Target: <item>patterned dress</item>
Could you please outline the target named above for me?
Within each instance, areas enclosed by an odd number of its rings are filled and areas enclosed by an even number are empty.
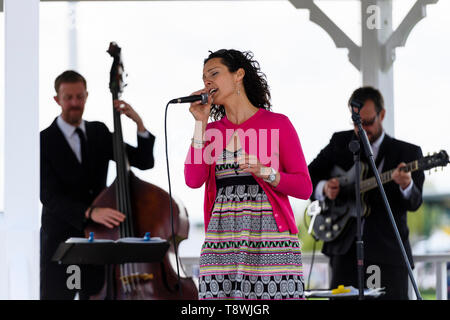
[[[199,293],[199,299],[304,299],[302,264],[300,247],[298,237],[288,231],[279,232],[273,214],[272,208],[266,194],[250,173],[246,173],[239,169],[239,165],[235,162],[235,158],[241,154],[241,150],[232,152],[225,149],[216,164],[215,170],[216,176],[217,192],[212,214],[200,256]]]

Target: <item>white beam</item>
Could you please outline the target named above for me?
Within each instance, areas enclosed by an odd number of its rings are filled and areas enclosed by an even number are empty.
[[[425,16],[425,9],[426,5],[439,2],[436,0],[418,0],[394,33],[392,27],[392,0],[361,0],[361,24],[362,32],[361,47],[357,46],[312,0],[288,0],[298,9],[308,9],[310,13],[310,20],[323,28],[334,41],[337,48],[347,48],[349,52],[349,60],[361,73],[363,86],[372,86],[380,90],[384,98],[386,110],[386,117],[384,121],[384,128],[391,136],[395,136],[395,112],[394,97],[393,64],[395,60],[395,47],[404,46],[407,39],[414,26]],[[373,14],[377,14],[378,26],[374,27],[368,25],[368,21],[373,21]]]
[[[386,132],[391,136],[395,136],[394,90],[393,73],[393,65],[387,68],[383,68],[383,54],[382,47],[392,33],[392,0],[361,0],[361,18],[362,37],[361,66],[362,82],[363,86],[372,86],[380,90],[383,96],[386,110],[386,116],[383,125]],[[374,28],[366,24],[373,16],[374,12],[370,10],[376,6],[379,17],[379,28]]]
[[[392,4],[391,0],[361,0],[361,24],[362,32],[361,47],[357,46],[312,0],[289,0],[298,9],[308,9],[310,12],[310,20],[323,28],[332,38],[337,48],[347,48],[349,51],[349,59],[355,68],[361,72],[362,82],[362,86],[372,86],[380,90],[384,98],[387,116],[384,121],[384,128],[391,137],[395,135],[394,103],[393,94],[393,72],[392,65],[387,68],[383,69],[383,56],[382,47],[392,33]],[[373,13],[371,10],[374,6],[378,9],[380,26],[376,28],[372,28],[367,25],[367,22]]]
[[[390,36],[388,40],[387,40],[383,49],[384,57],[384,61],[383,62],[384,68],[388,68],[394,62],[395,58],[395,48],[401,46],[405,46],[408,37],[415,26],[419,21],[426,17],[426,6],[429,4],[434,4],[438,2],[438,0],[418,0],[410,10],[404,19],[394,32]]]
[[[315,23],[324,29],[330,36],[334,42],[337,48],[347,48],[349,51],[348,56],[350,61],[356,69],[360,70],[361,66],[360,55],[361,48],[355,44],[348,35],[339,28],[312,0],[288,0],[293,4],[295,8],[300,9],[308,9],[310,13],[309,17],[311,21]]]
[[[68,18],[70,22],[69,25],[68,37],[69,41],[69,69],[76,70],[78,69],[78,56],[77,33],[77,2],[68,2]]]
[[[4,0],[5,19],[5,156],[4,168],[5,175],[5,191],[4,216],[0,227],[2,235],[2,242],[0,271],[0,299],[35,299],[39,297],[39,119],[39,107],[38,100],[39,84],[38,62],[39,47],[38,43],[39,33],[39,0]]]
[[[217,1],[221,2],[230,1],[244,1],[248,2],[273,1],[280,1],[278,0],[41,0],[41,2],[112,2],[110,1],[116,2],[120,1],[121,2],[170,2],[187,2],[185,1],[194,2],[206,2]],[[334,0],[327,0],[330,1],[336,1]]]

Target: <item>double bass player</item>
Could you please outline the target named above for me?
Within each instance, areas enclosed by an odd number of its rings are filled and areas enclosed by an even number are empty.
[[[42,131],[40,135],[41,147],[40,151],[41,183],[40,199],[43,205],[40,235],[40,299],[74,299],[76,291],[68,288],[66,284],[67,278],[66,267],[50,260],[59,244],[71,237],[84,237],[84,227],[89,219],[110,228],[117,226],[126,219],[122,213],[111,208],[91,207],[93,201],[106,186],[108,164],[113,158],[113,150],[112,135],[104,123],[97,121],[87,121],[82,118],[88,94],[85,77],[74,71],[68,70],[59,75],[55,81],[55,101],[61,108],[61,113],[48,128]],[[127,103],[121,100],[114,100],[114,107],[137,124],[137,147],[126,145],[127,154],[131,165],[142,170],[154,167],[153,149],[155,138],[145,127],[140,115]],[[87,298],[90,282],[82,275],[82,285],[79,299]]]

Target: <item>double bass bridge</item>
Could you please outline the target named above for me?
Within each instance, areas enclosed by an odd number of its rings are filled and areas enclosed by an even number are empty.
[[[137,282],[135,281],[141,282],[145,282],[150,281],[154,279],[154,274],[143,273],[141,274],[136,273],[134,274],[125,276],[121,276],[120,278],[122,282],[122,284],[126,286],[132,284]]]

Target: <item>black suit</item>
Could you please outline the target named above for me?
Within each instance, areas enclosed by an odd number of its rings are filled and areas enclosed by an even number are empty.
[[[53,123],[40,134],[41,147],[40,151],[41,169],[41,192],[40,197],[43,205],[41,231],[41,299],[73,299],[75,292],[67,289],[66,284],[66,266],[59,266],[51,259],[58,245],[71,237],[84,237],[84,228],[85,222],[84,213],[98,195],[106,186],[108,166],[109,161],[113,159],[113,152],[112,135],[104,124],[100,122],[85,122],[87,141],[87,167],[82,166],[76,157],[55,119]],[[138,137],[138,148],[126,145],[127,154],[131,165],[141,169],[148,169],[153,167],[154,163],[153,153],[154,137],[151,133],[149,138]],[[82,289],[87,284],[82,283]]]
[[[386,284],[386,298],[405,298],[408,283],[407,272],[402,255],[381,196],[377,187],[367,193],[367,202],[371,209],[371,214],[363,219],[363,233],[365,265],[375,264],[380,266],[382,285]],[[355,252],[356,220],[352,219],[339,237],[334,241],[324,243],[322,252],[329,257],[332,266],[333,272],[331,287],[337,284],[351,284],[357,287],[356,260]],[[347,171],[354,165],[353,154],[348,150],[348,145],[351,140],[356,138],[354,130],[334,133],[330,142],[309,165],[309,170],[314,188],[315,189],[319,181],[331,179],[331,169],[336,165]],[[407,211],[416,211],[422,203],[422,189],[424,181],[424,175],[422,171],[417,171],[411,174],[414,184],[409,198],[405,199],[401,193],[398,185],[392,181],[384,185],[385,190],[396,224],[412,267],[413,263],[410,245],[408,240],[409,230],[407,226]],[[377,166],[384,159],[382,171],[386,171],[397,167],[399,163],[403,162],[407,163],[422,158],[422,152],[420,147],[392,138],[386,134],[380,147],[376,161]],[[362,151],[361,160],[367,164],[367,160]],[[373,176],[370,169],[368,177]]]

